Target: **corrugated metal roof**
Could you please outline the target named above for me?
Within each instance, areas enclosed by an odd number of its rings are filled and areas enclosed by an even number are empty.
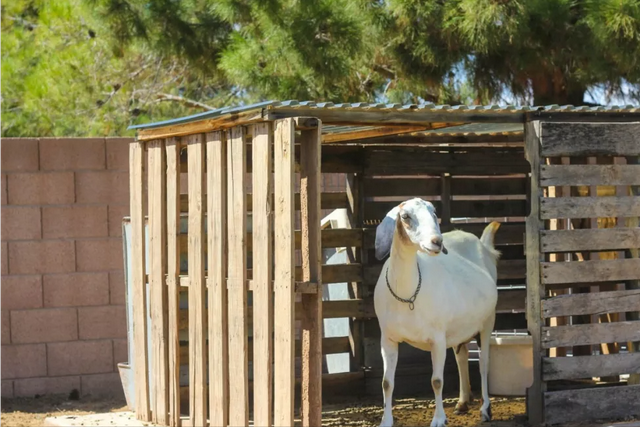
[[[484,105],[460,105],[456,106],[428,104],[405,104],[365,103],[338,103],[288,100],[290,101],[268,101],[244,106],[226,107],[189,116],[157,122],[131,126],[127,129],[147,129],[192,122],[245,112],[264,109],[273,112],[295,109],[307,111],[320,110],[334,110],[357,111],[363,112],[372,111],[404,113],[410,114],[416,111],[444,114],[451,114],[451,120],[456,121],[456,114],[467,113],[489,115],[516,115],[531,112],[603,113],[640,113],[640,107],[631,105],[621,106],[593,106],[551,105],[546,106]],[[325,132],[343,132],[347,129],[355,131],[356,127],[333,126],[323,126]],[[448,133],[456,128],[461,128],[460,127],[438,129],[426,132],[437,133]],[[363,126],[356,129],[361,130],[368,128],[372,129],[377,126]]]

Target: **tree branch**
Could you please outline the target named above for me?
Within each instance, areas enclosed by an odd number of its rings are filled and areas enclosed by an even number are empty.
[[[205,110],[214,110],[215,108],[203,103],[193,100],[179,96],[172,95],[168,94],[160,93],[156,95],[156,102],[161,102],[165,101],[178,102],[190,107],[195,108],[199,108]]]

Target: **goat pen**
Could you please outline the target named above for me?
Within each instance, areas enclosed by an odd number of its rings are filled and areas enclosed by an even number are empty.
[[[409,197],[422,197],[435,204],[443,231],[459,228],[479,235],[490,220],[502,222],[495,241],[500,252],[496,333],[516,331],[533,337],[533,382],[527,393],[527,415],[533,425],[638,415],[634,403],[640,396],[640,386],[632,384],[640,373],[640,321],[639,197],[640,113],[637,108],[436,106],[430,105],[339,104],[287,101],[221,109],[170,121],[134,126],[138,133],[130,148],[131,294],[133,334],[130,340],[137,418],[167,425],[294,425],[298,399],[302,426],[321,425],[322,393],[357,392],[380,395],[382,375],[378,327],[371,297],[382,264],[373,255],[375,227],[391,208]],[[426,353],[401,345],[395,390],[399,395],[426,389],[431,370]],[[322,212],[345,208],[348,220],[345,228],[321,229]],[[325,337],[323,319],[348,318],[349,332],[343,337]],[[326,173],[345,176],[345,192],[321,192],[321,180]],[[327,373],[326,355],[349,354],[349,372]],[[349,299],[323,302],[323,288],[338,283],[346,283]],[[328,248],[345,248],[347,262],[328,265],[322,251]],[[455,384],[456,364],[450,349],[445,368],[445,386]],[[472,370],[472,385],[477,382],[477,367]]]

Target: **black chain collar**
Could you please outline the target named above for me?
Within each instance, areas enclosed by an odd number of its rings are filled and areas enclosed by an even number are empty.
[[[389,269],[388,267],[385,276],[387,286],[392,295],[396,299],[401,302],[408,303],[410,310],[414,310],[414,302],[420,290],[422,281],[421,272],[418,263],[417,265],[419,278],[417,287],[413,295],[409,299],[405,299],[400,297],[394,293],[390,286],[388,278],[388,273]]]

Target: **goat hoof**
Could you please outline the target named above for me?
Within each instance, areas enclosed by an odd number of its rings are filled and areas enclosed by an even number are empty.
[[[454,414],[459,415],[465,414],[468,413],[469,409],[468,404],[467,402],[458,402],[454,410]]]
[[[491,405],[490,405],[485,409],[487,410],[481,410],[482,423],[483,422],[490,422],[492,419],[492,414]]]

